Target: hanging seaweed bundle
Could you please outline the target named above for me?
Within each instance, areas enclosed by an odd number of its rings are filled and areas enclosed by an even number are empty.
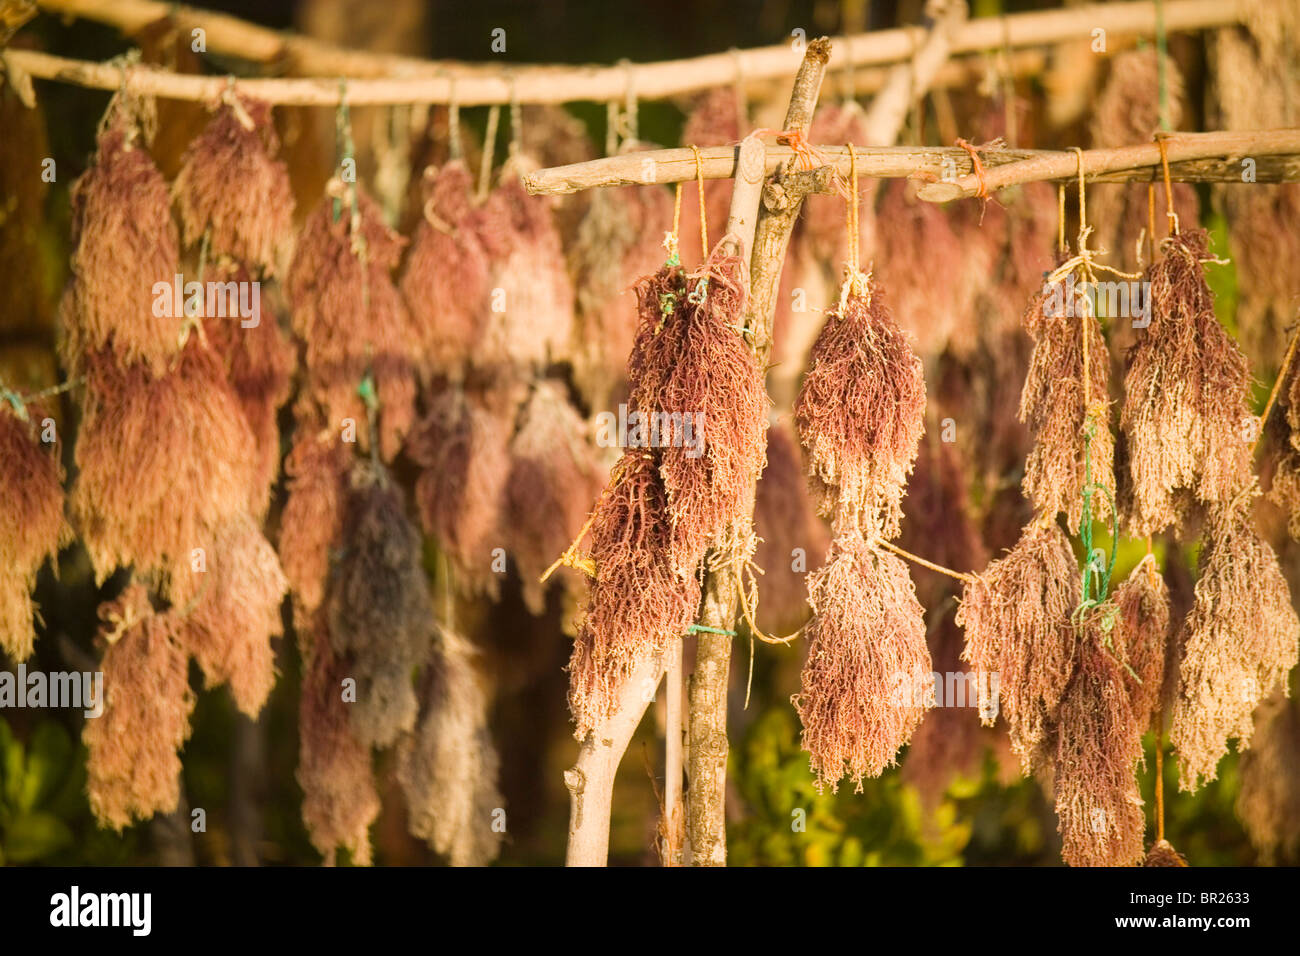
[[[99,136],[93,166],[72,186],[72,275],[62,303],[62,355],[64,367],[79,374],[84,354],[109,347],[123,364],[141,362],[154,377],[165,374],[180,349],[184,317],[155,305],[154,284],[172,282],[179,265],[177,229],[171,217],[169,188],[144,146],[127,108],[114,100]]]
[[[1107,644],[1106,612],[1093,609],[1081,625],[1077,669],[1061,699],[1057,719],[1054,780],[1055,805],[1063,846],[1063,857],[1070,866],[1125,866],[1137,864],[1144,856],[1144,818],[1136,771],[1142,752],[1143,723],[1134,714],[1122,665],[1116,660]]]
[[[522,413],[519,427],[510,445],[509,477],[505,488],[504,523],[509,549],[517,564],[525,604],[533,615],[542,615],[546,605],[546,586],[538,582],[540,577],[581,530],[592,501],[599,495],[603,482],[599,458],[587,435],[585,422],[569,400],[563,384],[555,379],[539,380]],[[567,586],[580,590],[585,582],[570,569],[562,569]]]
[[[450,376],[458,376],[482,339],[490,307],[490,258],[482,234],[487,218],[483,207],[475,204],[473,177],[462,160],[451,160],[439,169],[425,168],[423,180],[423,213],[417,226],[401,279],[402,296],[419,331],[433,371]]]
[[[863,777],[873,777],[894,764],[898,750],[908,742],[933,698],[921,692],[931,667],[921,606],[905,564],[898,558],[874,547],[855,531],[836,536],[824,566],[809,577],[808,588],[813,618],[807,629],[809,648],[799,694],[792,699],[803,725],[802,746],[808,753],[819,791],[828,786],[835,790],[846,775],[861,792]]]
[[[488,373],[520,374],[569,359],[573,329],[574,291],[567,269],[559,232],[546,198],[529,195],[510,162],[505,165],[500,183],[486,202],[483,238],[489,253],[489,302],[482,341],[471,357],[475,365]]]
[[[1201,229],[1168,238],[1165,258],[1150,269],[1151,324],[1130,352],[1120,426],[1125,431],[1132,505],[1126,519],[1130,535],[1143,536],[1181,525],[1194,499],[1203,504],[1227,503],[1245,489],[1252,480],[1250,453],[1255,421],[1249,410],[1250,378],[1244,357],[1217,319],[1201,263],[1208,260],[1208,235]]]
[[[1035,342],[1020,398],[1019,417],[1030,429],[1034,442],[1026,461],[1022,488],[1037,512],[1050,515],[1063,512],[1072,533],[1078,533],[1086,495],[1091,497],[1091,514],[1096,521],[1109,519],[1115,508],[1114,441],[1108,421],[1109,357],[1101,328],[1085,297],[1075,288],[1074,273],[1058,278],[1032,299],[1024,315],[1024,328]],[[1082,390],[1086,366],[1088,378],[1087,393]]]
[[[1264,862],[1271,863],[1300,856],[1300,768],[1296,762],[1300,751],[1300,707],[1283,691],[1279,689],[1259,704],[1254,719],[1256,728],[1250,749],[1242,755],[1239,767],[1241,781],[1235,807],[1236,813]]]
[[[175,638],[175,618],[170,614],[155,614],[145,588],[132,583],[120,597],[101,606],[99,637],[108,643],[102,661],[105,701],[102,716],[84,723],[82,734],[87,751],[87,791],[92,811],[101,823],[120,831],[134,821],[175,810],[179,802],[181,764],[179,753],[190,733],[190,716],[196,699],[188,684],[187,655]]]
[[[755,623],[768,633],[785,634],[797,630],[808,617],[806,575],[814,561],[825,553],[830,544],[827,526],[817,516],[804,475],[802,456],[798,443],[789,426],[782,422],[772,422],[767,430],[767,460],[757,486],[754,525],[759,538],[754,561],[762,569],[761,590],[762,600]]]
[[[624,376],[624,366],[633,346],[637,328],[637,312],[629,306],[628,296],[639,277],[655,273],[665,258],[663,238],[672,221],[672,196],[662,188],[646,187],[634,189],[596,189],[568,257],[575,279],[577,312],[573,353],[574,380],[592,408],[606,408]]]
[[[56,563],[59,549],[73,539],[64,515],[63,471],[59,456],[59,444],[53,441],[47,451],[39,439],[44,413],[34,404],[12,406],[0,389],[0,650],[17,662],[31,655],[35,638],[33,620],[37,610],[31,596],[38,572],[47,559]]]
[[[492,551],[502,542],[502,508],[510,469],[509,446],[513,416],[506,418],[491,396],[452,387],[441,392],[412,431],[405,450],[408,457],[423,469],[416,483],[415,498],[423,528],[437,538],[440,548],[452,560],[458,588],[467,595],[483,593],[495,597],[500,587],[499,577],[492,569]]]
[[[1184,867],[1188,866],[1187,860],[1166,840],[1162,839],[1155,842],[1148,851],[1142,864],[1145,867]]]
[[[914,186],[903,180],[892,180],[883,186],[876,220],[889,225],[887,242],[880,242],[875,253],[874,270],[890,288],[892,308],[901,328],[914,339],[918,353],[929,361],[953,342],[968,346],[976,340],[975,304],[994,269],[994,246],[986,240],[968,241],[958,231],[959,225],[942,206],[917,199],[913,194]],[[931,280],[937,269],[943,272],[946,281],[938,284]]]
[[[112,353],[99,352],[86,355],[86,394],[83,419],[74,454],[78,473],[68,501],[73,522],[85,544],[99,583],[118,567],[134,565],[137,573],[154,576],[162,594],[178,602],[191,597],[198,582],[190,567],[193,549],[205,547],[227,519],[247,511],[255,481],[254,440],[216,353],[192,337],[174,371],[155,379],[142,363],[123,368]],[[131,481],[122,481],[121,462],[132,462]]]
[[[367,421],[367,399],[378,405],[379,450],[386,461],[395,456],[415,416],[416,368],[421,360],[422,340],[391,277],[406,240],[385,225],[377,205],[358,187],[355,214],[350,213],[347,201],[340,198],[337,220],[335,199],[327,195],[304,223],[286,285],[293,306],[292,329],[305,346],[308,391],[323,405],[329,425],[340,428],[345,420],[356,422],[358,442],[365,450],[373,438],[363,426]],[[369,394],[364,382],[373,377],[373,394]]]
[[[448,857],[452,866],[485,866],[498,855],[502,834],[493,817],[505,804],[497,786],[499,760],[488,726],[488,698],[475,671],[475,648],[457,633],[443,629],[440,650],[429,667],[425,680],[419,723],[414,733],[404,738],[397,753],[397,775],[408,804],[410,833],[428,842],[435,851]]]
[[[1300,367],[1294,365],[1286,372],[1288,380],[1280,384],[1278,401],[1286,410],[1285,418],[1272,414],[1262,425],[1268,439],[1267,446],[1274,451],[1271,457],[1272,471],[1268,499],[1282,509],[1288,518],[1288,532],[1292,538],[1300,540]]]
[[[1254,727],[1252,714],[1259,702],[1284,683],[1300,654],[1300,624],[1275,553],[1253,528],[1248,499],[1213,509],[1207,526],[1194,605],[1183,624],[1179,695],[1173,706],[1171,739],[1179,754],[1179,789],[1195,791],[1203,781],[1216,779],[1218,761],[1227,751],[1229,738],[1236,738],[1239,752],[1250,747]]]
[[[348,476],[353,456],[337,430],[323,427],[318,413],[309,401],[300,401],[296,409],[295,441],[285,460],[288,493],[281,516],[278,549],[283,570],[298,602],[309,612],[315,611],[323,602],[330,565],[331,550],[339,543],[342,535]]]
[[[362,744],[384,747],[414,727],[418,705],[411,677],[428,659],[434,636],[433,608],[422,561],[422,542],[418,531],[407,517],[404,495],[382,467],[360,462],[352,470],[343,531],[344,548],[332,572],[326,605],[329,635],[334,653],[348,662],[350,675],[356,679],[356,701],[351,708],[353,726]]]
[[[223,359],[227,380],[235,394],[254,440],[255,472],[251,492],[250,509],[255,516],[264,516],[269,505],[271,489],[279,473],[281,456],[278,412],[290,395],[296,360],[294,347],[279,326],[277,317],[264,301],[260,304],[258,323],[246,327],[241,320],[215,318],[205,323],[205,333],[210,345]],[[251,281],[250,273],[242,266],[218,266],[213,271],[213,281],[243,283]]]
[[[924,428],[925,388],[921,362],[905,336],[894,323],[880,284],[872,283],[864,290],[850,290],[837,308],[832,309],[813,349],[812,360],[794,409],[801,442],[807,451],[813,490],[822,514],[845,514],[871,532],[890,538],[898,535],[902,513],[901,501]]]
[[[605,493],[597,504],[591,529],[591,557],[595,569],[587,610],[579,626],[569,667],[570,679],[569,702],[575,723],[575,736],[581,741],[613,712],[619,690],[638,663],[662,651],[670,641],[683,634],[694,621],[700,603],[701,587],[693,572],[683,575],[676,572],[670,555],[673,538],[666,493],[653,453],[630,448],[616,465]]]
[[[990,725],[1000,708],[1006,719],[1013,750],[1020,756],[1026,773],[1041,766],[1051,727],[1075,668],[1079,634],[1070,617],[1080,603],[1079,574],[1069,542],[1057,524],[1038,522],[1026,528],[1017,546],[965,585],[956,621],[965,628],[967,643],[963,658],[975,667],[979,689],[981,717]],[[990,679],[998,682],[998,706],[989,698]]]
[[[281,605],[289,586],[274,550],[252,517],[241,513],[218,529],[203,572],[209,577],[200,583],[194,606],[177,621],[176,640],[201,666],[208,687],[228,682],[233,700],[242,712],[256,719],[276,680],[274,653],[270,640],[282,632]]]
[[[227,257],[265,275],[274,275],[287,260],[292,243],[294,202],[286,165],[274,158],[279,144],[271,119],[271,105],[255,99],[232,95],[186,151],[174,184],[184,243],[191,247],[205,238],[212,257]]]
[[[765,457],[767,400],[762,371],[752,350],[736,332],[744,305],[743,265],[736,256],[715,254],[700,275],[686,276],[677,268],[666,268],[638,285],[641,322],[629,367],[633,407],[639,415],[644,441],[630,443],[656,448],[671,528],[670,560],[679,574],[691,574],[709,549],[747,511],[746,504]]]
[[[1113,600],[1118,609],[1118,618],[1112,635],[1117,656],[1126,666],[1124,673],[1130,696],[1133,718],[1137,725],[1144,728],[1151,726],[1161,709],[1170,622],[1170,599],[1168,587],[1156,568],[1155,558],[1148,553],[1138,564],[1123,583],[1115,590]]]
[[[343,684],[351,672],[346,662],[332,654],[327,627],[320,615],[304,615],[297,625],[305,645],[299,719],[300,746],[296,779],[303,792],[302,817],[313,846],[324,856],[326,865],[334,865],[337,847],[347,848],[354,864],[369,865],[372,857],[368,829],[379,815],[381,804],[373,776],[370,748],[359,739],[350,716],[351,704],[343,701]]]

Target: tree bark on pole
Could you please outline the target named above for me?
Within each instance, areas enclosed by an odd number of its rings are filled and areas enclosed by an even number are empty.
[[[689,792],[687,822],[693,866],[724,866],[726,862],[726,827],[727,697],[732,635],[725,633],[736,625],[740,586],[731,568],[711,571],[706,581],[700,623],[709,630],[698,633],[695,668],[689,687]],[[783,217],[785,237],[769,224],[764,177],[763,145],[752,134],[742,145],[728,231],[738,242],[738,253],[751,252],[745,324],[761,366],[765,366],[771,347],[771,313],[785,249],[801,197]],[[829,58],[830,40],[822,38],[809,43],[795,81],[783,131],[807,135]],[[757,473],[750,480],[746,509],[751,522]],[[761,324],[751,321],[757,313],[767,316]],[[752,244],[744,235],[753,235]],[[745,234],[732,233],[733,227]]]

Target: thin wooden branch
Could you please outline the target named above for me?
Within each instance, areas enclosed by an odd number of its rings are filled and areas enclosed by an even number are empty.
[[[1300,170],[1295,160],[1300,153],[1300,129],[1269,130],[1171,134],[1163,137],[1170,163],[1222,159],[1227,161],[1227,167],[1235,170],[1230,181],[1244,182],[1242,160],[1264,157],[1288,156],[1292,161],[1283,165],[1282,172],[1291,182]],[[1080,158],[1074,151],[1041,155],[1021,161],[984,169],[982,186],[990,193],[1009,186],[1037,181],[1060,180],[1077,176]],[[1142,170],[1141,179],[1154,179],[1153,169],[1161,164],[1161,150],[1157,143],[1084,151],[1082,157],[1087,180],[1103,179],[1102,174]],[[934,203],[978,195],[982,189],[979,177],[967,174],[952,181],[927,184],[918,191],[919,198]]]
[[[1241,159],[1247,155],[1256,160],[1255,181],[1263,183],[1293,182],[1300,178],[1300,130],[1269,130],[1177,134],[1170,140],[1171,180],[1189,182],[1242,182]],[[695,178],[694,157],[690,149],[670,149],[629,153],[582,163],[538,169],[523,176],[524,186],[533,194],[568,194],[596,187],[677,183]],[[979,194],[969,151],[955,147],[855,146],[860,177],[941,180],[946,174],[952,182],[932,182],[921,188],[923,198],[939,202]],[[979,152],[988,190],[1040,179],[1077,179],[1077,159],[1074,151],[991,149]],[[1150,182],[1157,178],[1160,151],[1153,143],[1117,149],[1085,151],[1086,180],[1090,182]],[[735,175],[737,147],[712,147],[700,149],[704,179],[722,179]],[[848,145],[816,145],[811,148],[844,178],[850,173]],[[787,146],[767,146],[764,166],[769,174],[785,166],[795,153]],[[1175,161],[1174,138],[1187,157]]]
[[[624,97],[630,81],[641,99],[659,99],[737,82],[771,81],[788,76],[803,51],[792,41],[748,50],[631,66],[484,65],[419,59],[349,50],[275,31],[208,11],[151,0],[39,0],[42,10],[114,24],[128,33],[169,15],[185,28],[204,28],[208,50],[274,66],[292,65],[300,72],[329,77],[373,78],[381,84],[374,89],[358,81],[356,104],[447,103],[454,75],[456,100],[465,106],[509,103],[515,85],[521,103],[604,102]],[[952,35],[950,54],[1019,49],[1088,39],[1097,28],[1106,32],[1108,47],[1124,36],[1152,36],[1156,25],[1156,4],[1150,0],[1121,3],[1096,3],[1063,9],[970,20]],[[872,92],[885,75],[866,68],[910,61],[929,33],[921,27],[905,27],[836,38],[831,51],[837,63],[853,67],[857,81],[877,84],[857,92]],[[1248,0],[1167,0],[1163,6],[1166,32],[1201,30],[1242,22]],[[295,100],[270,100],[298,105],[336,105],[320,100],[324,95],[286,87]],[[177,86],[156,91],[154,95],[200,100],[191,89]],[[400,76],[422,81],[410,86],[388,87],[383,82]],[[274,97],[274,87],[260,90],[263,99]]]
[[[682,838],[684,834],[684,822],[682,802],[683,763],[683,642],[677,639],[667,650],[667,667],[665,681],[666,700],[664,818],[665,816],[663,862],[665,866],[679,866],[682,862]]]
[[[617,708],[613,716],[584,741],[574,766],[565,771],[564,779],[571,803],[566,865],[599,867],[607,864],[613,789],[617,769],[665,671],[665,663],[660,657],[640,663],[620,690]]]

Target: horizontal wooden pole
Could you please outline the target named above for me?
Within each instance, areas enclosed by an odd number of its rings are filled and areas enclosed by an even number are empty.
[[[1183,181],[1242,182],[1241,157],[1256,158],[1255,178],[1261,182],[1290,182],[1300,180],[1300,129],[1245,132],[1179,134],[1168,141],[1172,180]],[[630,153],[576,164],[536,170],[522,177],[526,188],[534,194],[568,194],[595,187],[664,184],[688,181],[696,177],[695,153],[687,148]],[[855,147],[858,171],[861,177],[934,179],[919,189],[920,198],[937,203],[977,194],[979,185],[968,150],[955,147]],[[1077,175],[1077,157],[1073,151],[991,149],[980,152],[985,182],[990,193],[1007,185],[1042,180],[1070,179]],[[1151,181],[1160,162],[1159,148],[1153,143],[1116,149],[1084,151],[1086,180],[1093,182]],[[700,148],[702,173],[705,179],[732,178],[736,169],[737,147]],[[846,178],[850,171],[848,145],[813,146],[816,163],[833,166]],[[790,147],[767,146],[765,162],[769,174],[785,164],[795,155]]]
[[[764,47],[654,63],[583,66],[435,61],[348,50],[250,24],[232,17],[154,0],[40,0],[40,7],[48,12],[113,24],[129,32],[169,15],[187,28],[204,27],[208,50],[321,77],[346,75],[357,80],[349,85],[349,101],[356,104],[443,103],[454,99],[465,106],[518,102],[532,104],[622,100],[631,89],[641,99],[659,99],[719,86],[789,77],[802,60],[802,46],[792,40]],[[950,55],[1002,50],[1009,51],[1073,41],[1091,41],[1096,30],[1104,30],[1108,47],[1122,37],[1154,35],[1157,5],[1151,0],[1089,4],[1065,9],[969,20],[952,33]],[[835,70],[877,67],[910,60],[928,33],[922,26],[868,32],[832,40],[832,63]],[[1175,32],[1221,27],[1242,21],[1246,0],[1165,0],[1165,30]],[[330,106],[338,104],[337,79],[241,80],[240,87],[275,104]],[[29,69],[31,75],[105,89],[107,80],[97,72],[36,60]],[[141,92],[181,99],[205,99],[209,87],[166,82],[140,73]],[[878,73],[869,78],[877,89],[883,80]],[[485,51],[492,37],[483,35]]]

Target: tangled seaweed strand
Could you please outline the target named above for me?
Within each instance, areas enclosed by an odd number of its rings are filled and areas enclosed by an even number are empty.
[[[580,623],[569,666],[570,679],[569,704],[575,723],[575,735],[580,741],[613,712],[619,689],[638,664],[661,651],[694,622],[701,596],[700,582],[693,574],[681,575],[673,569],[670,551],[672,532],[668,516],[667,496],[653,455],[643,450],[628,450],[612,472],[609,486],[598,503],[591,528],[592,556],[596,570],[585,617]]]
[[[1125,520],[1130,534],[1136,538],[1181,525],[1191,504],[1189,491],[1203,504],[1227,503],[1249,485],[1253,477],[1250,452],[1255,423],[1249,407],[1250,379],[1244,356],[1217,320],[1201,263],[1209,259],[1207,232],[1193,229],[1165,241],[1166,256],[1148,271],[1152,301],[1152,323],[1129,353],[1121,427],[1125,432],[1131,488],[1131,509]]]
[[[335,654],[347,660],[356,683],[356,702],[350,707],[354,729],[361,743],[383,748],[414,727],[419,705],[411,678],[428,658],[434,637],[434,618],[420,535],[407,516],[404,495],[382,467],[361,463],[353,469],[344,527],[345,550],[334,568],[326,604],[330,640]]]
[[[494,825],[493,813],[504,806],[497,784],[499,759],[488,728],[488,698],[475,671],[475,648],[456,633],[443,630],[440,650],[426,676],[421,716],[415,733],[404,738],[397,752],[397,776],[408,802],[410,832],[428,843],[437,852],[447,856],[452,866],[482,866],[491,862],[499,852],[502,834]]]
[[[1193,792],[1205,781],[1216,779],[1218,762],[1227,751],[1229,738],[1236,738],[1239,752],[1249,749],[1254,728],[1252,712],[1275,688],[1283,687],[1300,654],[1300,623],[1275,553],[1254,529],[1248,503],[1240,500],[1211,512],[1193,606],[1182,626],[1183,655],[1180,670],[1180,690],[1172,711],[1171,740],[1179,755],[1179,789]]]
[[[826,323],[813,348],[811,363],[794,409],[800,440],[808,452],[810,476],[821,513],[849,516],[862,527],[889,538],[898,536],[902,514],[901,502],[924,427],[926,393],[921,362],[904,335],[892,321],[879,285],[873,283],[863,294],[851,290],[841,306],[828,312]]]
[[[819,792],[829,786],[835,792],[846,775],[860,793],[863,777],[875,777],[895,763],[898,751],[907,744],[932,699],[922,689],[932,670],[921,607],[906,565],[899,558],[876,548],[852,530],[835,537],[824,566],[808,578],[809,600],[814,616],[807,629],[810,650],[801,677],[801,692],[792,698],[803,726],[802,747],[808,752]]]
[[[1297,764],[1297,756],[1300,752],[1300,710],[1294,700],[1279,690],[1264,700],[1255,712],[1256,728],[1251,748],[1242,755],[1239,767],[1241,782],[1235,809],[1263,862],[1271,864],[1280,859],[1290,859],[1300,855],[1300,768]]]
[[[169,614],[154,614],[145,587],[132,583],[120,597],[100,607],[100,636],[109,642],[102,661],[105,699],[102,716],[84,723],[82,734],[87,751],[87,791],[92,811],[101,823],[120,831],[133,821],[176,810],[179,801],[181,764],[179,752],[190,733],[190,716],[196,699],[188,684],[187,654],[175,639],[175,618]]]
[[[1144,818],[1136,771],[1142,752],[1143,723],[1135,718],[1122,666],[1106,648],[1105,609],[1093,609],[1082,623],[1076,672],[1060,702],[1055,731],[1056,745],[1054,781],[1055,803],[1065,862],[1072,866],[1125,866],[1137,864],[1144,856]]]
[[[967,645],[962,658],[974,666],[981,693],[980,708],[985,724],[993,724],[998,708],[986,693],[991,678],[998,682],[1000,706],[1006,718],[1013,750],[1020,756],[1026,774],[1039,767],[1047,755],[1043,750],[1063,695],[1075,669],[1079,634],[1070,617],[1080,603],[1081,591],[1074,556],[1064,532],[1054,524],[1035,524],[1025,529],[1018,544],[965,586],[956,623],[965,627]]]
[[[733,523],[745,517],[750,490],[765,461],[767,397],[757,359],[738,332],[744,305],[743,265],[737,256],[714,256],[700,275],[682,277],[676,269],[666,268],[640,284],[641,324],[629,369],[633,408],[640,414],[647,444],[658,447],[659,468],[666,494],[672,537],[669,549],[672,564],[679,574],[691,574],[707,551]],[[672,311],[662,311],[658,302],[673,295]],[[671,439],[656,424],[668,423]],[[703,302],[698,301],[702,283],[707,284]],[[683,294],[679,281],[689,290]]]
[[[269,103],[241,96],[233,102],[222,106],[203,132],[187,147],[174,186],[185,244],[194,246],[207,233],[210,252],[214,257],[228,257],[270,276],[288,259],[293,239],[294,200],[286,164],[274,158],[278,145]]]
[[[1024,327],[1035,342],[1020,399],[1019,419],[1027,424],[1035,441],[1026,461],[1022,488],[1038,512],[1048,514],[1065,513],[1071,533],[1078,533],[1082,516],[1085,486],[1084,433],[1087,427],[1093,501],[1092,518],[1104,521],[1112,515],[1115,495],[1114,444],[1108,417],[1109,357],[1099,323],[1073,285],[1061,278],[1054,289],[1042,291],[1033,298],[1023,318]],[[1080,322],[1085,326],[1090,356],[1088,392],[1085,399],[1082,388],[1084,362]]]
[[[23,661],[32,653],[35,637],[33,619],[37,611],[31,596],[38,572],[47,558],[56,563],[59,549],[72,540],[72,532],[64,517],[63,471],[57,441],[46,450],[38,439],[45,414],[33,404],[25,407],[28,420],[24,421],[7,400],[0,396],[0,649],[15,661]]]

